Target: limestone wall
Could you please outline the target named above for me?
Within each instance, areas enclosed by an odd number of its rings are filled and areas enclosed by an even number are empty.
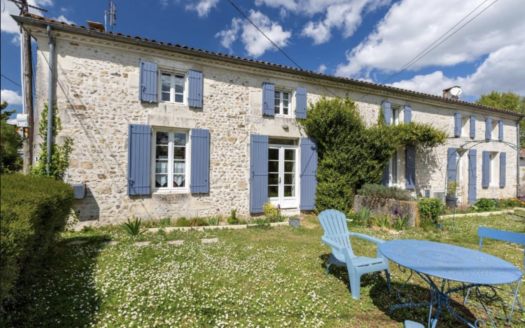
[[[253,68],[205,59],[197,59],[180,54],[70,35],[57,32],[58,72],[57,101],[63,129],[58,141],[67,136],[74,139],[73,151],[67,177],[68,182],[86,183],[88,190],[86,199],[78,202],[76,208],[80,220],[98,224],[116,223],[132,216],[150,219],[202,216],[220,213],[227,216],[231,209],[237,209],[241,216],[249,216],[249,134],[265,134],[276,137],[298,138],[305,135],[293,118],[268,118],[261,115],[262,82],[274,82],[276,87],[293,90],[298,86],[308,88],[308,102],[313,103],[324,96],[331,96],[326,87],[339,96],[357,99],[360,111],[367,124],[376,124],[382,101],[389,101],[394,105],[411,105],[413,121],[427,123],[449,132],[451,138],[446,145],[430,150],[417,150],[417,191],[422,193],[424,189],[444,189],[447,147],[458,147],[469,138],[452,138],[454,113],[459,111],[466,116],[474,113],[460,110],[462,105],[446,105],[412,96],[400,96],[389,92],[355,87],[272,71]],[[128,123],[147,124],[158,127],[195,128],[209,128],[211,135],[210,194],[194,195],[187,193],[155,193],[146,197],[128,197],[126,193]],[[139,64],[141,60],[157,62],[160,69],[179,70],[197,69],[204,73],[204,96],[202,109],[192,109],[185,105],[171,104],[148,104],[139,102]],[[489,142],[478,146],[478,197],[511,197],[516,195],[516,153],[511,148],[496,142]],[[498,187],[481,188],[481,153],[483,149],[507,152],[507,187],[502,189]],[[34,33],[38,41],[37,61],[37,118],[47,98],[47,37],[42,33]],[[515,144],[516,134],[515,122],[505,117],[505,140]],[[485,113],[477,112],[476,139],[484,139]],[[399,156],[400,184],[404,186],[404,156]],[[466,177],[466,163],[461,176]]]

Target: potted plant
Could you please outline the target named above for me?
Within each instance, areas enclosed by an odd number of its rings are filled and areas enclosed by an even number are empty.
[[[458,198],[459,194],[459,184],[455,182],[449,182],[447,191],[446,196],[446,204],[449,208],[453,209],[456,208]]]

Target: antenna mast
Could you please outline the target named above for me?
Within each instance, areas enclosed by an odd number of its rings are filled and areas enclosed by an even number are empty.
[[[108,24],[107,26],[108,19],[109,17],[109,24],[111,28],[112,31],[113,29],[113,28],[116,24],[116,5],[110,0],[109,3],[109,11],[104,11],[104,18],[105,26],[105,30],[108,31]]]

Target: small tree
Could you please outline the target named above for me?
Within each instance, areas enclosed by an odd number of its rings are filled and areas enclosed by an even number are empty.
[[[18,152],[18,151],[22,146],[22,138],[17,132],[15,126],[9,125],[7,123],[7,119],[9,119],[10,115],[17,111],[5,111],[8,105],[5,101],[0,106],[0,110],[1,114],[0,119],[1,128],[0,145],[0,173],[5,173],[15,171],[19,171],[22,167],[22,159]]]
[[[69,165],[69,159],[72,148],[73,141],[70,137],[65,138],[63,143],[61,146],[54,141],[52,145],[51,158],[48,169],[47,161],[48,157],[47,148],[47,138],[48,134],[47,129],[48,117],[48,105],[44,103],[44,110],[42,111],[41,118],[39,125],[39,135],[43,141],[40,144],[40,154],[38,163],[32,168],[31,173],[37,176],[44,176],[51,177],[55,179],[62,180]],[[53,121],[52,138],[55,139],[56,135],[62,130],[61,121],[58,115],[56,106],[53,109]]]

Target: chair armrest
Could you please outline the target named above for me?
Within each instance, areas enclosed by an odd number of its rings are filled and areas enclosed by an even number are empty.
[[[336,250],[340,252],[342,252],[342,251],[345,247],[328,238],[324,236],[321,239],[322,243],[326,244],[326,245],[330,246]]]
[[[380,244],[384,243],[386,241],[377,238],[362,234],[358,233],[351,233],[348,235],[360,238],[374,243],[379,245]]]

